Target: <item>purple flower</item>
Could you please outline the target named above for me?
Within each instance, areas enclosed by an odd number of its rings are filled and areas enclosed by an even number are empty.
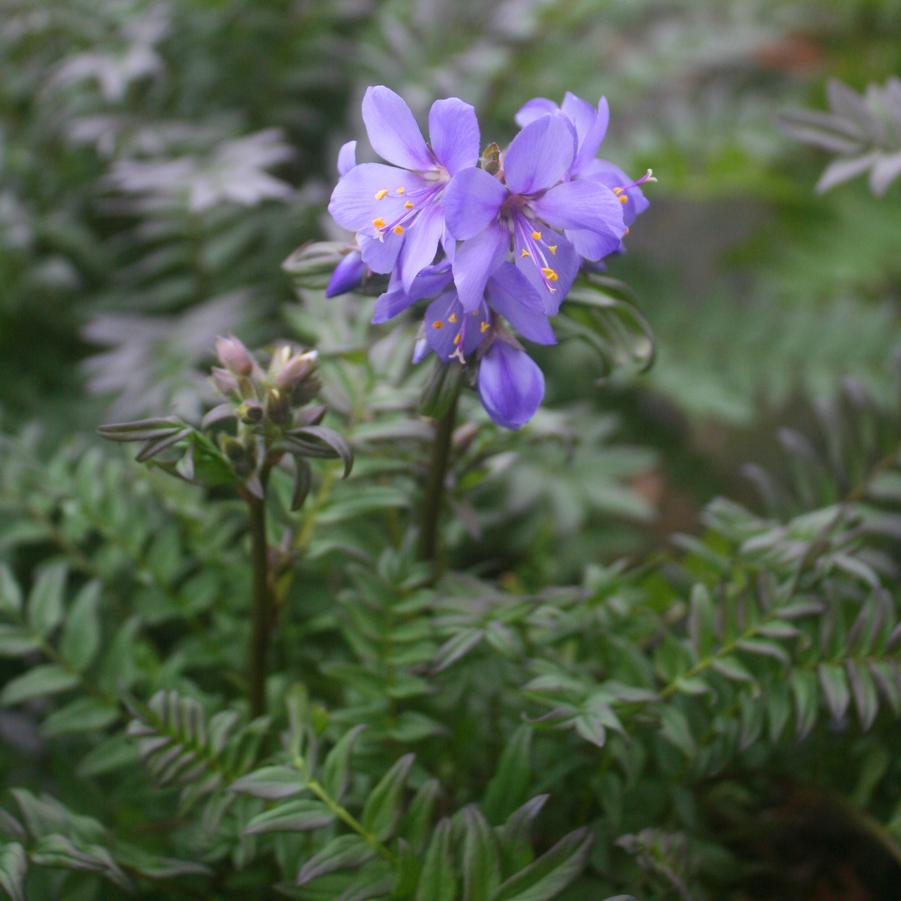
[[[450,262],[446,261],[420,271],[408,293],[397,283],[377,300],[373,321],[380,323],[394,317],[420,299],[433,298],[425,313],[422,338],[417,344],[413,359],[417,363],[433,352],[443,364],[465,363],[474,355],[479,358],[478,375],[479,394],[485,408],[496,423],[507,428],[519,428],[533,416],[543,397],[543,375],[507,330],[503,319],[524,338],[539,344],[556,343],[541,297],[521,272],[510,262],[503,262],[488,280],[483,298],[474,310],[465,311],[455,288]]]
[[[608,187],[616,193],[622,203],[625,226],[630,226],[638,215],[648,208],[649,204],[639,186],[650,181],[655,181],[651,169],[636,181],[631,180],[623,171],[609,161],[595,158],[607,131],[610,115],[606,97],[601,97],[596,108],[568,91],[559,107],[551,100],[541,97],[528,101],[516,114],[516,123],[524,127],[546,116],[560,113],[570,121],[577,133],[577,150],[568,174],[569,179],[588,179]]]
[[[473,107],[456,98],[438,100],[432,105],[429,117],[431,147],[427,145],[411,112],[403,99],[384,85],[368,88],[363,101],[363,117],[371,145],[382,158],[392,165],[366,163],[353,166],[343,175],[332,195],[328,210],[340,225],[357,233],[362,259],[372,270],[382,273],[399,271],[403,286],[409,291],[417,274],[434,261],[440,242],[451,243],[446,234],[442,197],[451,178],[460,171],[477,164],[480,148],[479,127]]]
[[[361,284],[365,276],[367,268],[359,250],[353,250],[344,256],[333,271],[325,291],[325,296],[331,298],[354,290]]]
[[[326,297],[334,297],[352,291],[361,284],[368,270],[362,259],[361,251],[357,249],[346,254],[338,264],[333,272],[325,291]],[[340,148],[337,160],[337,168],[339,176],[343,176],[356,166],[356,141],[348,141]]]
[[[509,429],[518,429],[530,420],[540,405],[544,394],[544,376],[537,364],[523,351],[506,340],[501,338],[494,341],[480,363],[477,386],[480,399],[484,407],[494,422]]]
[[[616,194],[598,181],[565,181],[578,155],[578,131],[564,114],[555,113],[535,119],[516,136],[503,156],[502,181],[477,168],[462,169],[453,179],[443,199],[449,231],[462,242],[456,249],[453,264],[454,277],[464,309],[472,310],[479,304],[487,281],[512,249],[515,264],[542,296],[546,312],[556,314],[578,271],[582,259],[598,260],[618,249],[625,230],[622,207]]]

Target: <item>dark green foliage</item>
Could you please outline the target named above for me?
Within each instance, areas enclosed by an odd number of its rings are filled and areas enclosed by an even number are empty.
[[[415,900],[893,898],[901,870],[901,457],[898,156],[897,5],[893,0],[545,2],[155,0],[0,0],[0,772],[0,894],[12,898],[406,899]],[[419,313],[371,326],[377,276],[350,297],[323,298],[328,276],[348,246],[324,213],[339,145],[361,134],[358,97],[375,81],[404,93],[422,121],[432,98],[455,93],[478,106],[485,140],[508,141],[517,107],[531,95],[609,97],[613,118],[603,151],[635,174],[652,165],[659,180],[622,256],[576,289],[554,323],[560,345],[535,354],[547,378],[547,402],[527,429],[512,435],[492,426],[465,383],[450,452],[439,583],[415,550],[434,425],[456,392],[446,370],[409,364]],[[207,374],[216,336],[236,332],[254,350],[284,341],[317,348],[322,386],[308,421],[289,423],[266,487],[272,634],[262,716],[248,702],[252,583],[245,500],[261,470],[237,472],[219,435],[273,437],[243,392],[217,408]],[[106,432],[138,444],[124,450],[96,439],[100,422],[138,418]]]

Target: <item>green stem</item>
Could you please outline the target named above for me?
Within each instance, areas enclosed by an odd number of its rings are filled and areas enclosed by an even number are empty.
[[[356,833],[379,854],[395,866],[399,863],[397,856],[363,826],[351,813],[329,796],[321,784],[315,780],[309,780],[306,785],[316,797],[320,799],[323,803],[335,816]]]
[[[419,541],[419,558],[433,565],[433,576],[436,580],[440,577],[442,568],[439,558],[438,530],[444,499],[451,444],[455,424],[459,390],[457,389],[446,412],[436,422],[430,467],[426,484]]]
[[[264,499],[253,496],[248,497],[249,520],[252,548],[253,593],[251,645],[249,650],[250,666],[249,697],[251,716],[255,718],[263,714],[265,709],[265,684],[272,623],[272,596],[269,581],[265,510],[265,479],[263,477]]]

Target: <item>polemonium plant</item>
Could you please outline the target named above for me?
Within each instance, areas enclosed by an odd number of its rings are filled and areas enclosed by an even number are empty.
[[[357,246],[336,266],[326,291],[330,297],[358,286],[366,268],[389,276],[388,288],[376,302],[373,321],[382,324],[421,300],[430,300],[413,360],[433,354],[442,365],[467,367],[486,412],[498,425],[515,430],[530,421],[544,397],[544,377],[514,335],[541,344],[556,343],[549,319],[558,313],[584,263],[596,267],[604,258],[623,249],[622,241],[635,217],[648,206],[639,186],[653,179],[651,172],[633,182],[616,165],[595,157],[607,130],[609,111],[605,98],[595,107],[568,93],[560,107],[543,97],[529,101],[516,116],[522,128],[504,152],[493,145],[479,158],[480,131],[473,108],[455,97],[434,102],[429,115],[431,146],[427,145],[405,101],[384,85],[368,88],[363,101],[363,117],[372,147],[393,166],[356,162],[355,144],[345,145],[339,156],[340,179],[328,207],[338,224],[356,233]]]

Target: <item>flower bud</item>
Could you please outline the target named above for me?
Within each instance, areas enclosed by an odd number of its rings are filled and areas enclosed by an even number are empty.
[[[318,404],[309,407],[298,412],[296,419],[296,425],[301,426],[318,425],[324,417],[327,411],[324,405]]]
[[[315,350],[300,354],[296,354],[290,357],[274,376],[273,383],[276,388],[283,389],[289,389],[300,382],[313,371],[316,365],[318,356]]]
[[[220,439],[220,447],[236,473],[242,477],[251,473],[254,468],[254,456],[253,449],[246,446],[243,442],[231,435],[222,435]]]
[[[253,400],[246,400],[237,408],[236,412],[239,419],[246,424],[256,424],[260,422],[264,415],[264,410],[261,404]]]
[[[254,360],[242,342],[234,336],[225,337],[217,337],[215,345],[218,359],[227,370],[236,375],[246,376],[252,373],[254,366]]]
[[[276,388],[270,388],[267,393],[266,402],[266,411],[270,420],[275,423],[283,423],[287,421],[290,415],[291,399],[287,391],[282,391]]]
[[[345,255],[335,268],[332,274],[325,291],[326,297],[334,297],[352,291],[361,284],[365,275],[366,267],[362,260],[360,251],[355,250]]]
[[[225,369],[215,366],[212,370],[212,380],[219,391],[226,396],[239,393],[239,384],[237,379],[232,373]]]

